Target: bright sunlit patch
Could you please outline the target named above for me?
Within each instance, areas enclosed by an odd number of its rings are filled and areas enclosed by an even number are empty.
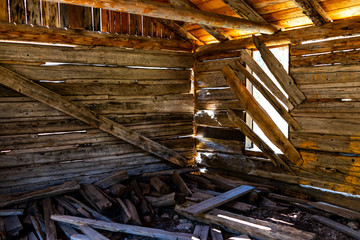
[[[25,41],[9,40],[0,40],[0,42],[15,43],[27,44],[36,45],[43,45],[54,46],[71,47],[76,47],[76,45],[64,44],[52,43],[48,43],[32,42]]]
[[[55,135],[60,135],[74,133],[85,133],[88,131],[84,130],[80,130],[76,131],[62,132],[58,132],[42,133],[37,134],[40,136]]]
[[[356,195],[348,193],[336,191],[322,188],[306,185],[301,184],[299,185],[305,188],[310,188],[320,190],[324,192],[328,192],[337,194],[349,197],[358,198],[360,198],[360,195]]]
[[[246,236],[238,236],[234,237],[230,237],[229,240],[248,240],[250,239]]]
[[[352,101],[352,99],[341,99],[341,101],[345,102],[346,101]]]
[[[218,229],[212,228],[212,231],[219,233],[220,233],[222,232]]]
[[[192,235],[191,240],[201,240],[199,238],[193,236]]]
[[[293,225],[295,224],[291,223],[278,219],[273,218],[269,218],[270,220],[281,223],[288,225]]]
[[[13,150],[2,150],[1,153],[8,153],[12,151]]]
[[[227,220],[228,220],[242,224],[252,227],[253,227],[263,230],[267,231],[271,231],[271,228],[269,227],[264,226],[256,224],[242,220],[227,216],[219,214],[218,216],[217,214],[217,217],[226,219]]]

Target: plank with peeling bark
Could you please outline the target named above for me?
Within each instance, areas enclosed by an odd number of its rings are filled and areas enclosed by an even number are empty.
[[[184,157],[173,151],[123,126],[103,116],[99,116],[86,108],[68,100],[62,96],[27,79],[1,66],[0,77],[0,83],[27,96],[31,97],[52,107],[67,114],[98,128],[113,135],[141,148],[142,149],[171,162],[175,164],[183,166],[186,160]]]
[[[273,54],[266,46],[266,45],[255,36],[253,36],[253,40],[256,47],[259,51],[263,60],[268,67],[271,72],[288,95],[292,103],[296,106],[302,103],[306,98],[303,92],[300,91],[296,84],[294,80],[286,71],[282,65]]]
[[[184,7],[177,7],[175,8],[170,5],[147,0],[129,0],[107,1],[103,1],[90,2],[82,0],[49,0],[47,1],[65,3],[83,6],[88,6],[116,11],[127,12],[133,14],[137,14],[151,17],[160,18],[178,21],[191,22],[212,26],[219,27],[236,29],[244,31],[253,32],[251,33],[258,32],[268,34],[273,34],[278,28],[270,24],[266,24],[244,19],[213,13],[200,11],[201,10],[191,9]]]
[[[284,135],[271,118],[259,104],[244,85],[238,78],[230,66],[225,66],[222,71],[226,78],[228,84],[235,94],[240,101],[241,105],[244,106],[245,110],[252,118],[256,122],[260,128],[269,139],[276,146],[280,149],[289,160],[292,163],[298,166],[300,166],[303,162],[299,153],[296,149],[291,143]]]
[[[236,61],[237,66],[238,68],[247,78],[253,85],[267,100],[274,108],[279,114],[289,125],[293,130],[298,130],[302,128],[300,126],[296,121],[274,96],[274,95],[255,78],[239,61]]]
[[[319,26],[328,22],[332,22],[332,20],[323,9],[316,0],[293,0],[294,3],[305,13],[316,26]]]
[[[237,116],[235,112],[229,109],[228,112],[228,116],[229,118],[234,124],[237,127],[263,152],[272,162],[275,166],[283,165],[281,166],[283,166],[291,172],[294,173],[292,169],[271,149],[247,124],[239,117]]]
[[[170,232],[159,229],[150,228],[130,225],[123,224],[117,223],[112,223],[101,221],[90,219],[76,217],[63,215],[52,215],[52,219],[55,221],[67,223],[75,225],[88,225],[91,227],[109,231],[118,232],[123,232],[125,233],[156,238],[174,240],[187,240],[191,239],[192,234],[184,233],[180,233]]]
[[[186,212],[193,215],[198,215],[214,208],[231,201],[252,191],[256,188],[253,188],[255,187],[244,185],[241,186],[226,192],[218,195],[212,198],[210,198],[199,203],[186,208],[183,210]]]
[[[19,24],[15,25],[10,23],[2,23],[0,26],[0,39],[3,40],[31,41],[35,42],[52,43],[92,46],[102,46],[121,47],[143,49],[151,49],[155,50],[164,49],[170,50],[191,51],[192,47],[191,43],[183,41],[154,38],[131,36],[127,35],[109,34],[79,30],[51,28],[35,26],[23,25]]]

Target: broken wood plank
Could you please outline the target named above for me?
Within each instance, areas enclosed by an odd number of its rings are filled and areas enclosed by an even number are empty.
[[[165,175],[172,175],[174,171],[179,172],[177,173],[182,174],[194,172],[198,172],[198,169],[192,168],[182,168],[178,169],[175,169],[165,170],[153,172],[145,173],[140,176],[143,177],[151,177]]]
[[[319,26],[326,23],[331,22],[332,22],[332,20],[323,9],[316,0],[293,0],[293,1],[310,19],[316,26]]]
[[[7,216],[22,215],[23,215],[24,211],[23,209],[0,209],[0,217]]]
[[[39,240],[46,240],[46,237],[44,233],[42,232],[40,224],[37,219],[33,216],[30,216],[30,219],[34,229],[36,233]]]
[[[44,219],[46,231],[46,239],[49,240],[57,240],[57,235],[55,223],[54,221],[50,219],[50,218],[53,213],[53,208],[51,199],[49,197],[45,199],[44,198],[43,203]]]
[[[271,148],[271,147],[266,144],[245,122],[239,117],[237,116],[235,112],[230,109],[228,111],[228,115],[229,119],[233,122],[235,126],[239,128],[241,132],[243,132],[245,136],[246,136],[268,157],[275,166],[280,166],[280,165],[284,167],[289,171],[294,174],[294,171],[289,167],[287,163],[282,160]]]
[[[116,232],[122,232],[142,236],[165,239],[174,240],[187,240],[191,239],[192,234],[182,233],[178,233],[170,232],[158,229],[123,224],[117,223],[112,223],[101,221],[89,219],[70,216],[62,215],[52,215],[52,220],[77,225],[77,226],[86,224],[91,227],[109,231]]]
[[[256,47],[259,51],[263,60],[267,66],[270,71],[277,80],[282,87],[289,96],[290,99],[294,106],[297,106],[303,102],[307,97],[300,91],[292,77],[287,73],[283,66],[270,50],[266,46],[260,39],[253,35],[253,40]]]
[[[172,175],[172,179],[175,184],[180,192],[184,193],[187,196],[191,195],[192,193],[190,189],[188,188],[186,184],[177,171],[174,171]]]
[[[99,187],[103,189],[106,189],[116,184],[126,180],[130,178],[129,177],[126,170],[122,170],[124,171],[121,171],[104,179],[100,180],[93,185],[97,185],[95,186]]]
[[[227,4],[230,8],[234,10],[238,15],[247,19],[260,22],[267,23],[261,15],[256,12],[253,8],[246,3],[246,1],[242,0],[223,0],[223,2]]]
[[[11,205],[22,203],[28,201],[39,199],[41,198],[54,196],[75,191],[79,189],[80,189],[80,185],[75,181],[69,181],[71,182],[66,182],[62,185],[54,186],[40,190],[34,191],[33,192],[17,193],[5,194],[1,195],[0,206],[1,207],[5,207]]]
[[[313,215],[311,218],[321,223],[339,231],[356,239],[360,239],[360,231],[355,230],[349,227],[343,225],[339,223],[324,217]]]
[[[95,205],[98,210],[99,208],[100,212],[101,212],[112,207],[112,203],[107,199],[106,198],[101,192],[96,189],[96,187],[91,184],[84,184],[83,186],[82,184],[83,191],[91,203]]]
[[[337,215],[351,220],[356,220],[360,219],[360,213],[352,210],[341,207],[327,203],[323,202],[308,202],[307,204],[321,210]]]
[[[150,185],[157,191],[162,194],[170,193],[171,192],[171,188],[158,177],[152,177],[150,181]]]
[[[291,162],[297,166],[300,166],[303,162],[299,153],[296,149],[291,143],[284,135],[271,118],[259,104],[244,85],[239,79],[229,65],[226,65],[222,70],[228,84],[235,94],[240,101],[241,105],[244,106],[246,111],[257,124],[264,133],[274,145],[278,147]]]
[[[186,159],[174,151],[167,148],[139,134],[103,116],[98,115],[84,107],[68,100],[64,97],[42,86],[32,82],[28,79],[17,74],[3,67],[0,67],[0,83],[12,89],[46,104],[56,109],[87,123],[126,141],[141,148],[142,149],[178,165],[183,166],[185,165]]]
[[[184,194],[176,193],[171,193],[159,197],[145,196],[146,200],[150,203],[151,203],[153,207],[162,207],[173,206],[179,203],[183,203],[185,201],[185,197]]]
[[[212,198],[206,200],[197,204],[191,206],[183,210],[189,214],[198,215],[211,209],[231,201],[250,192],[255,189],[255,188],[251,186],[244,185],[234,189],[221,194]]]
[[[91,240],[110,240],[110,239],[104,236],[95,230],[90,227],[86,225],[78,225],[79,229]]]
[[[23,227],[17,215],[13,215],[15,216],[10,216],[4,217],[4,223],[6,231],[8,236],[13,237],[17,237],[19,236],[19,232],[23,229]]]
[[[247,50],[240,50],[239,56],[241,60],[245,62],[245,63],[261,81],[261,82],[265,84],[268,89],[282,102],[286,105],[289,110],[292,110],[294,107],[287,97],[284,94],[276,85],[273,81],[259,65],[248,52]]]
[[[131,220],[132,216],[132,213],[131,212],[125,204],[120,198],[116,198],[117,201],[120,205],[122,209],[123,213],[123,219],[124,223],[126,223]]]
[[[91,240],[85,235],[79,234],[77,231],[68,224],[62,223],[61,222],[57,222],[57,224],[67,237],[71,240]]]
[[[223,206],[228,207],[234,209],[238,211],[247,212],[257,208],[256,206],[242,202],[237,201],[233,201],[228,203],[227,203]]]
[[[222,235],[221,229],[220,228],[216,226],[210,225],[211,239],[214,240],[222,240],[224,239]]]
[[[126,207],[131,215],[130,216],[130,217],[136,224],[141,225],[141,221],[136,208],[134,204],[128,199],[125,199],[125,203]]]
[[[307,204],[311,202],[311,201],[303,199],[295,198],[282,195],[273,193],[270,193],[269,192],[268,197],[276,199],[281,200],[292,203],[294,203]]]
[[[76,5],[85,6],[124,12],[146,16],[164,19],[187,22],[193,22],[200,24],[211,26],[236,29],[253,33],[258,32],[268,34],[272,34],[278,30],[278,28],[270,24],[253,21],[214,13],[206,12],[195,9],[191,9],[184,7],[174,7],[170,5],[147,0],[142,0],[141,2],[134,0],[102,1],[98,1],[95,3],[87,3],[81,0],[48,0],[54,2],[67,3]]]
[[[196,225],[192,236],[192,239],[202,240],[206,240],[208,239],[209,227],[210,226],[204,225]]]
[[[301,129],[301,127],[297,122],[290,114],[284,106],[280,103],[278,101],[270,91],[265,87],[238,61],[235,62],[238,68],[246,77],[253,85],[266,99],[273,107],[279,114],[289,125],[293,130],[297,130]]]
[[[49,43],[69,44],[74,45],[97,46],[122,47],[141,49],[149,49],[156,50],[163,49],[183,51],[192,51],[192,44],[186,41],[162,39],[160,38],[153,38],[113,34],[104,34],[82,30],[50,28],[45,27],[24,25],[19,24],[15,25],[11,23],[2,23],[0,27],[0,39],[5,40],[27,41]]]
[[[206,213],[201,214],[197,216],[190,214],[184,211],[185,207],[176,204],[175,211],[184,216],[192,220],[198,221],[207,224],[216,224],[235,233],[246,234],[257,239],[279,240],[308,239],[306,240],[314,239],[316,235],[313,233],[302,231],[292,227],[284,225],[279,224],[275,224],[270,222],[252,218],[217,209],[214,209]]]
[[[116,184],[112,186],[107,190],[113,195],[116,196],[120,196],[125,193],[128,189],[128,187],[124,185],[120,184]]]

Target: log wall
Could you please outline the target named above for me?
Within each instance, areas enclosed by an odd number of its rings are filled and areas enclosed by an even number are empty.
[[[341,183],[359,188],[360,182],[360,124],[359,120],[360,106],[359,78],[360,74],[359,56],[360,52],[358,48],[360,37],[352,37],[327,41],[291,46],[290,72],[299,87],[307,97],[307,101],[292,110],[291,114],[302,127],[302,131],[290,131],[290,138],[295,147],[299,149],[304,161],[303,174],[312,177],[328,181]]]
[[[116,48],[95,47],[95,48],[47,46],[24,44],[0,43],[0,61],[3,66],[75,102],[130,128],[135,131],[184,155],[190,160],[195,156],[193,133],[193,95],[191,91],[191,68],[193,64],[192,54],[169,52],[133,50],[123,50]],[[146,172],[171,168],[171,164],[147,153],[136,147],[41,103],[12,90],[0,85],[0,174],[2,178],[0,184],[0,193],[31,190],[61,183],[70,179],[76,179],[83,183],[92,182],[119,170],[127,169],[130,174],[139,174]]]

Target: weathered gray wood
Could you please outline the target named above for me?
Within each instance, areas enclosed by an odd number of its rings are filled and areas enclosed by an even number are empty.
[[[126,180],[130,178],[129,177],[126,170],[124,170],[117,173],[99,181],[95,183],[95,185],[103,189],[106,189],[116,184]]]
[[[226,211],[215,209],[203,214],[196,216],[189,214],[184,211],[185,207],[184,207],[178,205],[175,207],[175,211],[184,216],[190,219],[202,222],[206,224],[216,224],[230,230],[235,233],[244,234],[244,233],[257,239],[281,240],[292,240],[297,238],[302,239],[314,239],[316,235],[313,233],[302,231],[292,227],[285,225],[280,224],[276,224],[266,221],[256,219],[236,214]]]
[[[200,240],[207,240],[208,238],[209,230],[209,226],[203,225],[196,225],[193,233],[192,238]]]
[[[179,191],[183,193],[187,196],[191,195],[192,193],[191,191],[186,184],[177,171],[174,171],[172,175],[172,179],[175,184],[179,190]]]
[[[248,90],[237,77],[233,70],[232,70],[230,66],[225,66],[222,71],[226,77],[227,82],[236,95],[240,101],[242,106],[244,106],[246,111],[257,124],[264,133],[274,145],[278,147],[291,162],[298,166],[300,166],[303,162],[299,153],[294,147],[291,143],[284,135],[271,118],[259,104]]]
[[[323,202],[308,202],[307,204],[314,207],[327,212],[338,215],[339,216],[352,220],[356,220],[360,219],[360,213],[352,210],[341,207],[327,203]]]
[[[294,203],[307,204],[311,201],[308,200],[296,198],[286,196],[278,194],[273,193],[269,193],[268,196],[268,197],[276,199],[281,200],[292,203]]]
[[[16,204],[22,203],[27,201],[34,200],[41,198],[54,196],[74,191],[79,190],[80,186],[76,181],[72,181],[70,182],[65,182],[65,183],[61,185],[55,186],[40,190],[31,192],[23,193],[15,193],[3,195],[0,201],[0,207],[4,207]]]
[[[360,232],[349,227],[343,225],[327,218],[319,216],[313,215],[311,218],[323,224],[335,229],[339,231],[356,239],[360,239]]]
[[[134,203],[132,203],[129,199],[125,199],[125,203],[126,207],[129,211],[130,215],[131,213],[130,217],[136,224],[141,225],[141,221],[139,215],[135,206]],[[126,211],[125,207],[124,210],[128,215],[128,213]]]
[[[197,172],[199,171],[195,168],[181,168],[179,169],[163,170],[164,171],[151,172],[142,174],[141,177],[149,177],[165,175],[172,175],[174,171],[178,172],[179,174],[183,174],[193,172]]]
[[[240,118],[237,116],[235,112],[230,109],[228,111],[228,116],[229,118],[234,124],[237,127],[263,152],[272,162],[275,166],[279,166],[280,165],[284,167],[289,171],[294,174],[294,171],[289,167],[287,163],[282,160],[261,138]]]
[[[185,198],[184,194],[175,193],[171,193],[169,194],[163,195],[159,197],[145,196],[146,200],[154,207],[167,207],[176,205],[176,204],[184,202]]]
[[[78,226],[81,231],[87,236],[89,236],[87,237],[91,239],[89,240],[109,240],[109,239],[90,227],[86,225],[80,225]]]
[[[274,96],[273,94],[256,79],[240,62],[236,61],[236,63],[241,72],[242,72],[253,85],[267,100],[274,108],[279,114],[289,125],[292,129],[297,130],[302,129],[296,121]]]
[[[248,68],[249,67],[259,78],[274,95],[287,106],[289,110],[292,110],[294,107],[287,97],[284,94],[276,85],[272,80],[265,72],[255,61],[251,56],[246,50],[240,50],[240,54],[239,55],[241,60],[244,61]]]
[[[273,34],[277,29],[276,27],[269,24],[256,22],[254,21],[207,12],[202,11],[195,9],[191,9],[184,7],[177,7],[175,8],[166,4],[157,3],[145,0],[139,1],[134,0],[130,1],[114,1],[110,5],[103,2],[99,2],[91,4],[81,0],[69,2],[68,0],[51,0],[52,2],[69,3],[84,6],[88,6],[110,10],[116,11],[120,11],[152,17],[187,22],[194,22],[198,24],[202,24],[211,26],[237,29],[252,32],[259,32],[269,34]]]
[[[262,42],[255,36],[253,36],[253,40],[256,47],[259,51],[263,60],[268,67],[271,72],[288,95],[292,103],[296,106],[303,102],[307,97],[300,91],[295,82],[289,74],[286,71],[282,65],[273,54],[266,46],[263,42]]]
[[[24,210],[22,209],[0,209],[0,217],[7,216],[23,215]]]
[[[101,192],[96,189],[96,187],[91,184],[86,184],[82,186],[82,188],[84,192],[90,201],[101,211],[103,211],[112,207],[112,203],[107,199],[105,197]]]
[[[293,0],[294,3],[305,13],[316,26],[319,26],[326,23],[331,22],[332,22],[332,20],[323,9],[316,0]]]
[[[23,228],[23,227],[17,215],[12,215],[14,216],[10,216],[4,217],[4,222],[6,231],[8,236],[13,237],[18,237],[19,235],[19,230],[20,232]]]
[[[214,240],[222,240],[224,239],[222,235],[221,230],[219,227],[210,225],[211,239]]]
[[[57,240],[57,235],[55,223],[54,221],[50,219],[50,218],[53,213],[53,208],[51,199],[49,197],[43,200],[44,219],[46,231],[46,239],[49,240]]]
[[[169,193],[171,192],[171,188],[159,178],[157,177],[152,177],[150,181],[151,186],[157,191],[162,194]]]
[[[159,238],[167,239],[172,240],[191,240],[191,234],[183,233],[178,233],[168,232],[163,230],[143,227],[123,224],[117,223],[112,223],[101,221],[89,219],[75,217],[63,215],[52,215],[52,220],[77,225],[81,225],[85,224],[91,227],[115,232],[122,232],[130,234]]]
[[[245,185],[239,187],[219,195],[215,197],[211,198],[199,203],[184,209],[184,211],[190,214],[197,215],[212,209],[223,204],[231,201],[250,192],[256,188],[253,187]]]
[[[35,230],[38,238],[40,240],[45,240],[46,238],[45,234],[42,231],[39,223],[34,216],[30,216],[30,219]]]
[[[186,160],[184,157],[169,149],[122,126],[105,117],[97,115],[85,108],[67,100],[63,97],[41,86],[36,84],[25,78],[10,71],[5,68],[1,67],[0,77],[1,75],[0,83],[15,90],[47,104],[74,117],[79,118],[89,124],[98,127],[102,130],[108,132],[133,144],[138,146],[143,149],[152,153],[169,161],[182,166],[185,165]]]

